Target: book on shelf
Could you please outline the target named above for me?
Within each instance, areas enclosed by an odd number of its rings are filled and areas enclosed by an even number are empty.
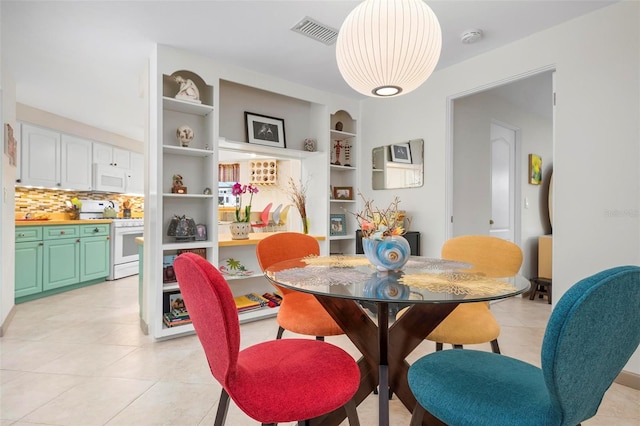
[[[163,283],[173,283],[177,282],[177,281],[173,267],[173,263],[178,254],[173,255],[167,255],[163,256]]]
[[[260,295],[256,293],[248,293],[234,298],[236,306],[238,312],[245,312],[250,310],[259,309],[269,304],[269,300]]]
[[[172,313],[164,313],[163,316],[163,320],[164,324],[168,327],[172,327],[191,323],[192,322],[190,318],[189,317],[185,318],[179,318],[175,317]]]
[[[198,255],[205,259],[206,259],[206,248],[192,248],[190,249],[181,249],[177,250],[177,255],[179,255],[185,253],[193,253]]]

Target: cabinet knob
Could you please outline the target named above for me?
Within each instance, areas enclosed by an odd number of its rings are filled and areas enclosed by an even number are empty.
[[[59,187],[61,187],[61,183],[59,183],[55,184]]]
[[[93,232],[97,233],[100,232],[98,228],[96,227]]]
[[[45,244],[42,242],[41,242],[37,245],[42,246]]]
[[[19,237],[23,237],[26,235],[23,233],[19,233],[18,235]]]
[[[494,221],[491,219],[490,218],[489,224],[492,225],[494,224]]]
[[[16,179],[16,182],[19,183],[21,182],[21,179]]]
[[[63,235],[65,234],[65,231],[60,231],[60,234]]]
[[[105,238],[108,240],[110,240],[110,237],[108,236]]]
[[[77,239],[76,242],[79,243],[80,243],[80,239]]]

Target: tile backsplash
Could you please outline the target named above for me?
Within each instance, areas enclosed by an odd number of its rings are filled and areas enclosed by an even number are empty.
[[[53,190],[15,187],[15,214],[20,215],[28,213],[62,213],[67,211],[66,201],[76,197],[80,199],[103,200],[117,201],[120,205],[120,209],[122,213],[122,204],[125,200],[129,200],[131,204],[132,217],[142,217],[144,212],[144,197],[119,194],[90,192]]]

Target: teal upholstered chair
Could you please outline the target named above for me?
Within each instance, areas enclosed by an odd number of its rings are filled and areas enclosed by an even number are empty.
[[[553,311],[547,326],[541,350],[541,368],[498,354],[473,350],[458,350],[442,351],[424,356],[410,367],[408,375],[409,385],[418,402],[414,411],[411,425],[421,425],[425,410],[444,423],[457,426],[506,425],[528,426],[577,425],[595,415],[606,391],[623,368],[640,343],[640,266],[623,266],[604,271],[580,281],[565,293]]]

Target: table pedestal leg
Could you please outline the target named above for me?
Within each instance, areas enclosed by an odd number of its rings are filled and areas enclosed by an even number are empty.
[[[374,323],[371,319],[355,300],[319,295],[314,295],[350,339],[363,356],[358,362],[361,375],[360,386],[354,398],[358,405],[372,393],[377,385],[379,389],[379,425],[389,425],[389,389],[393,392],[409,411],[413,411],[416,401],[408,385],[407,373],[409,366],[405,359],[424,339],[458,304],[454,302],[438,304],[415,304],[390,327],[388,327],[388,302],[378,302],[378,324]],[[345,411],[341,408],[326,415],[312,420],[310,425],[339,425],[345,418]]]

